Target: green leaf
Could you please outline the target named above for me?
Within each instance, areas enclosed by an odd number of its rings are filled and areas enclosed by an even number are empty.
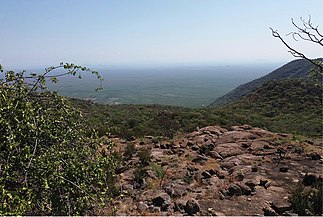
[[[13,197],[11,193],[7,193],[6,195],[11,199],[13,199]]]

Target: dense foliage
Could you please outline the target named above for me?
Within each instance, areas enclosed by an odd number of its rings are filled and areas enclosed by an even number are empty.
[[[224,127],[228,127],[232,125],[245,124],[260,127],[264,127],[277,132],[294,133],[307,136],[321,136],[322,116],[322,89],[309,80],[289,79],[285,79],[277,81],[267,82],[263,86],[239,101],[222,107],[193,109],[172,106],[150,105],[107,105],[97,104],[76,99],[72,100],[73,104],[84,112],[85,117],[89,124],[97,129],[102,136],[107,132],[126,138],[130,138],[132,136],[141,137],[146,135],[171,137],[177,133],[182,132],[189,132],[195,130],[196,128],[211,125],[220,125]]]
[[[0,202],[0,215],[71,215],[84,214],[105,203],[111,199],[111,193],[115,192],[114,181],[114,170],[118,163],[116,155],[108,155],[107,150],[113,145],[107,140],[104,148],[95,138],[95,134],[81,122],[81,113],[72,106],[66,99],[46,90],[46,78],[51,78],[53,82],[57,81],[56,77],[49,76],[50,72],[58,68],[66,69],[66,74],[76,75],[80,71],[89,71],[97,75],[97,73],[83,67],[72,64],[62,64],[56,67],[47,68],[45,73],[41,75],[33,74],[28,75],[24,72],[18,73],[7,71],[4,78],[0,80]]]

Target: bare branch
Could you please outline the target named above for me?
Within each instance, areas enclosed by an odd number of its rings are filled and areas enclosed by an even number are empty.
[[[297,32],[292,32],[286,35],[292,35],[293,39],[297,41],[297,40],[296,36],[302,39],[303,40],[308,41],[319,44],[319,45],[323,46],[323,37],[321,33],[319,32],[318,27],[314,27],[311,22],[311,18],[309,15],[309,20],[307,21],[301,18],[300,19],[304,27],[301,27],[296,24],[292,17],[291,21],[293,25],[299,31]]]
[[[295,22],[293,18],[291,18],[291,22],[292,24],[296,29],[296,31],[288,33],[286,36],[290,36],[291,35],[295,41],[298,41],[298,39],[316,44],[323,46],[323,36],[320,32],[318,28],[318,26],[314,27],[311,21],[311,16],[309,16],[308,20],[306,20],[301,17],[300,16],[301,25],[299,25]],[[273,30],[271,27],[272,35],[277,38],[288,48],[288,52],[292,54],[295,57],[304,59],[308,61],[313,64],[314,68],[313,66],[311,73],[312,74],[314,79],[318,78],[318,76],[322,77],[323,73],[323,62],[320,60],[314,60],[309,58],[303,53],[291,47],[280,35],[277,30]]]
[[[315,66],[318,68],[320,74],[322,74],[323,72],[323,68],[322,63],[318,63],[315,61],[307,57],[302,53],[296,50],[287,44],[283,38],[280,35],[277,30],[273,30],[270,26],[270,28],[272,32],[273,37],[275,37],[279,39],[289,50],[289,51],[294,57],[301,58],[305,59],[310,62]]]

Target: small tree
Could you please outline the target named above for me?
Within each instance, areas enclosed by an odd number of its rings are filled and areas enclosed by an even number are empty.
[[[300,39],[307,42],[313,43],[319,46],[323,46],[323,35],[319,30],[318,26],[314,26],[311,21],[311,17],[310,15],[308,20],[301,18],[300,17],[301,25],[295,23],[293,19],[291,19],[291,21],[293,25],[296,29],[296,31],[290,33],[286,35],[288,36],[292,36],[295,41],[297,41]],[[288,49],[291,54],[295,57],[305,59],[313,64],[313,68],[311,72],[311,73],[313,77],[317,82],[322,80],[321,79],[323,74],[323,64],[322,60],[314,60],[308,57],[308,56],[292,47],[284,40],[278,32],[279,31],[272,29],[274,28],[270,28],[272,33],[273,37],[278,38]]]
[[[104,205],[106,201],[111,200],[111,192],[114,188],[114,171],[118,162],[115,156],[109,156],[108,152],[104,151],[96,138],[95,134],[89,127],[82,125],[81,113],[73,107],[65,98],[47,90],[46,85],[47,78],[57,83],[57,77],[68,75],[77,75],[81,72],[90,72],[102,80],[98,73],[87,68],[72,64],[63,63],[58,66],[47,68],[44,73],[39,75],[34,73],[28,74],[24,71],[17,73],[10,71],[4,72],[0,64],[0,71],[4,73],[4,78],[0,80],[0,207],[0,215],[82,215],[96,206]],[[64,68],[65,73],[55,76],[50,74],[54,69]],[[107,148],[111,147],[112,143],[108,143]]]
[[[158,112],[156,117],[155,118],[155,122],[159,125],[158,127],[160,128],[163,135],[171,139],[175,136],[176,132],[180,129],[180,125],[178,121],[176,119],[176,113],[174,113],[171,111],[166,110],[162,110]]]

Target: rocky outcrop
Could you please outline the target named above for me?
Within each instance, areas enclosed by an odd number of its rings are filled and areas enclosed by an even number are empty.
[[[121,195],[115,199],[115,205],[117,209],[117,214],[128,215],[272,215],[283,215],[293,213],[292,207],[288,200],[290,193],[300,183],[310,186],[322,179],[321,170],[322,146],[311,142],[306,142],[293,141],[291,135],[273,133],[264,129],[256,128],[246,125],[242,126],[233,126],[227,130],[218,126],[210,126],[199,129],[184,136],[179,136],[171,141],[164,140],[152,142],[152,138],[148,137],[129,141],[135,145],[138,151],[142,149],[151,149],[152,162],[141,167],[142,173],[138,173],[140,159],[136,153],[118,169],[117,175],[121,186]],[[113,141],[116,145],[115,149],[121,151],[125,149],[126,143],[114,137]],[[145,185],[137,187],[133,177],[142,174],[140,178]]]

